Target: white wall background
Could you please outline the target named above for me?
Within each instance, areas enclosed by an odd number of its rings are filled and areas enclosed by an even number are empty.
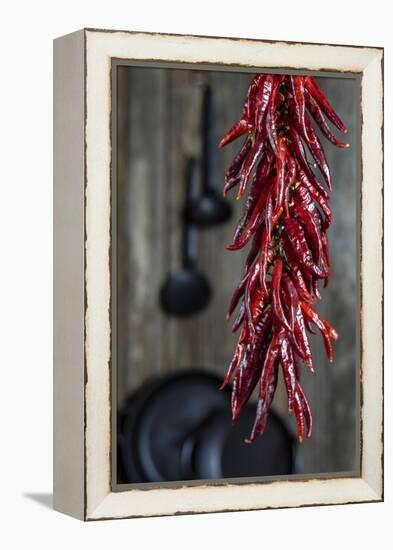
[[[392,323],[391,262],[392,216],[388,214],[392,205],[392,33],[387,1],[375,0],[371,3],[336,0],[321,3],[283,0],[279,2],[254,1],[242,2],[216,1],[187,3],[183,1],[143,2],[112,0],[106,4],[91,0],[80,1],[30,2],[17,0],[2,5],[1,53],[0,152],[1,326],[0,424],[1,428],[0,546],[4,548],[55,548],[59,550],[86,547],[97,549],[123,547],[191,549],[222,547],[226,549],[280,547],[311,549],[391,547],[392,489],[392,354],[390,346]],[[51,245],[52,171],[52,49],[51,40],[55,37],[86,26],[91,27],[153,31],[384,46],[386,98],[385,120],[386,210],[386,366],[385,370],[386,406],[386,502],[382,504],[330,507],[104,522],[84,524],[50,511],[52,428],[51,394],[52,384],[51,345],[52,289],[51,285],[52,261]]]

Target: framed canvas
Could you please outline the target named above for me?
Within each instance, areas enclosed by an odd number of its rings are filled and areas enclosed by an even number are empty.
[[[83,520],[91,520],[382,501],[383,493],[383,48],[84,29],[54,41],[54,509]],[[350,147],[338,156],[327,151],[336,185],[331,203],[335,219],[331,231],[333,266],[332,285],[326,289],[326,311],[338,323],[337,365],[319,367],[308,387],[315,414],[313,438],[298,445],[278,387],[276,418],[288,444],[290,465],[278,469],[284,451],[270,457],[273,442],[266,433],[251,447],[233,440],[227,403],[211,409],[209,417],[197,426],[199,448],[195,442],[196,426],[189,419],[203,407],[210,408],[220,394],[215,376],[223,378],[234,342],[225,322],[224,305],[242,264],[225,248],[229,223],[211,231],[182,225],[185,159],[193,157],[204,175],[208,168],[220,182],[230,161],[229,153],[211,153],[207,164],[204,143],[211,144],[241,113],[245,94],[254,74],[314,76],[347,115]],[[195,266],[197,251],[199,264],[211,279],[208,286],[202,274],[189,293],[169,305],[165,282],[181,263]],[[200,140],[203,98],[207,89],[214,96],[215,112]],[[223,221],[236,213],[237,205],[217,199]],[[200,310],[208,303],[208,310],[184,321],[186,308]],[[146,402],[154,396],[156,406],[146,411]],[[324,362],[318,348],[312,349],[320,364]],[[272,461],[266,470],[259,469],[264,459]]]

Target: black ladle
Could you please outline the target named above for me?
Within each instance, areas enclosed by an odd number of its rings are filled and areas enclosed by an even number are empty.
[[[179,317],[185,317],[196,313],[205,308],[209,302],[211,297],[211,287],[205,275],[197,269],[197,257],[198,231],[194,224],[190,222],[188,214],[196,183],[196,163],[195,159],[189,159],[187,163],[186,176],[186,192],[183,222],[182,263],[182,268],[172,273],[170,273],[161,290],[160,297],[160,301],[163,311],[169,315]]]
[[[232,211],[230,206],[226,200],[218,193],[213,180],[213,158],[212,149],[216,146],[212,132],[213,112],[213,101],[211,88],[208,85],[204,87],[202,106],[202,152],[201,159],[202,193],[191,201],[190,216],[190,220],[199,227],[209,227],[224,223],[230,218]]]

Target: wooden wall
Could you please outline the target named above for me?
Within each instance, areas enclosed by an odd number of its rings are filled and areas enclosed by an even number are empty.
[[[240,113],[250,78],[248,74],[123,67],[119,69],[118,86],[118,374],[120,401],[147,379],[158,374],[183,368],[197,367],[224,375],[236,342],[225,319],[229,299],[241,273],[244,253],[226,251],[225,244],[230,242],[235,222],[240,215],[242,205],[230,198],[235,214],[227,224],[201,232],[199,240],[199,266],[209,278],[213,288],[213,301],[205,311],[187,320],[168,318],[158,307],[159,290],[168,273],[180,267],[180,216],[185,190],[184,180],[185,160],[188,155],[200,155],[199,132],[201,85],[208,78],[214,90],[215,121],[213,130],[217,140]],[[305,473],[353,470],[356,458],[357,398],[356,326],[357,322],[356,191],[357,170],[356,151],[356,81],[348,79],[321,79],[321,84],[349,128],[348,138],[353,145],[351,149],[342,151],[326,145],[332,172],[334,191],[332,202],[335,218],[330,235],[334,276],[318,308],[337,328],[340,338],[335,347],[336,357],[334,365],[327,365],[320,336],[313,337],[316,371],[315,375],[304,372],[303,383],[314,413],[315,425],[313,438],[302,446],[302,468]],[[216,184],[221,188],[225,169],[239,146],[235,144],[222,151],[217,150],[214,167]],[[281,383],[273,405],[286,417],[286,395]],[[294,418],[288,418],[289,426],[294,430]]]

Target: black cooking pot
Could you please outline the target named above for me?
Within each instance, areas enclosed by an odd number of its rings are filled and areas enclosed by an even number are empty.
[[[252,444],[243,442],[249,434],[255,415],[255,405],[247,405],[233,427],[230,418],[230,388],[219,391],[221,380],[215,376],[202,371],[186,370],[160,378],[146,384],[126,401],[119,414],[118,433],[119,483],[135,483],[249,477],[282,475],[296,473],[296,442],[281,419],[274,411],[270,412],[265,433]]]

